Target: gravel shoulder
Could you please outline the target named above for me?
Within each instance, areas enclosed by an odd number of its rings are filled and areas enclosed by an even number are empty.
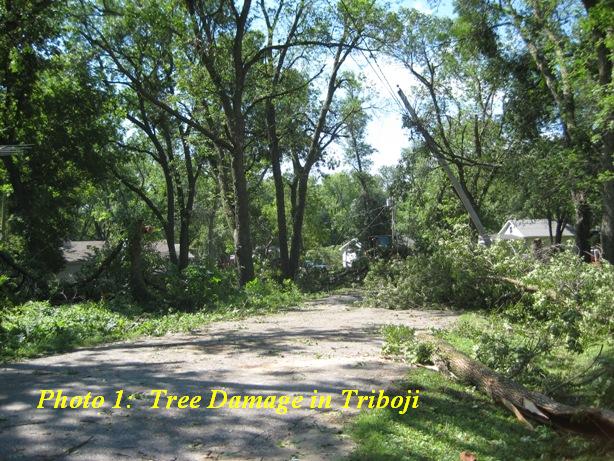
[[[326,460],[339,459],[352,451],[351,439],[340,431],[344,423],[357,409],[342,409],[342,389],[356,389],[368,393],[373,389],[389,389],[405,376],[406,366],[384,359],[380,353],[382,342],[378,329],[385,324],[404,324],[417,329],[448,326],[457,318],[454,313],[438,311],[396,311],[357,307],[352,304],[357,298],[347,295],[335,295],[279,314],[212,324],[197,332],[109,344],[64,354],[0,366],[0,460],[182,460],[233,459]],[[272,409],[206,409],[153,409],[151,389],[166,389],[170,395],[203,395],[203,402],[208,403],[211,389],[222,389],[231,395],[304,395],[306,403],[315,389],[320,395],[333,397],[331,409],[291,409],[283,415]],[[105,404],[99,409],[35,409],[43,389],[58,390],[69,396],[88,393],[105,396]],[[131,408],[111,409],[117,390],[124,389],[124,405],[130,402]],[[135,395],[135,400],[127,400],[127,395]]]

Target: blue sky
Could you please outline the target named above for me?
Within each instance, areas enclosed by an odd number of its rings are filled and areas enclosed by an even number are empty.
[[[367,129],[367,140],[377,151],[372,158],[373,163],[372,172],[376,172],[383,166],[391,166],[396,164],[400,158],[401,150],[409,145],[407,134],[402,128],[400,108],[392,99],[390,92],[385,83],[381,81],[362,56],[357,56],[348,64],[352,69],[360,71],[365,75],[366,83],[374,97],[374,102],[378,109],[374,110],[372,119]],[[414,8],[424,13],[446,16],[451,16],[453,12],[451,0],[443,0],[435,3],[424,0],[407,0],[392,2],[393,7],[407,7]],[[378,62],[389,83],[395,91],[397,85],[407,90],[412,79],[408,72],[403,66],[388,59],[378,58]]]

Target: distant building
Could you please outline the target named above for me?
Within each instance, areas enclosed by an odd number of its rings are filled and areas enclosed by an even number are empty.
[[[61,248],[63,258],[66,263],[63,269],[58,275],[59,278],[64,280],[73,278],[82,268],[86,261],[95,255],[97,251],[101,251],[106,246],[106,241],[102,240],[91,240],[87,241],[66,241]],[[169,249],[166,241],[162,240],[153,242],[147,246],[164,258],[169,259],[170,255]],[[180,245],[175,243],[175,250],[178,256],[180,249]],[[190,252],[188,256],[190,260],[194,259],[194,255]]]
[[[550,236],[555,237],[556,235],[557,222],[546,219],[525,219],[521,220],[508,220],[497,234],[491,237],[495,240],[523,240],[530,242],[538,238],[543,240],[545,243],[550,241]],[[562,234],[562,243],[575,239],[575,233],[573,229],[570,225],[565,225]]]
[[[381,249],[387,249],[392,247],[392,235],[375,235],[370,237],[369,238],[371,243],[371,247]]]
[[[106,241],[102,240],[92,240],[90,241],[66,241],[61,248],[63,258],[66,263],[63,269],[57,276],[61,279],[70,279],[82,269],[84,263],[96,253],[104,248]]]
[[[351,268],[353,264],[360,256],[362,252],[362,245],[357,238],[353,238],[341,246],[340,249],[342,257],[342,262],[343,268]]]

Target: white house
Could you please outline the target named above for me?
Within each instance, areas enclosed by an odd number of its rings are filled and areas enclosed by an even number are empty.
[[[362,245],[357,238],[353,238],[341,246],[340,249],[342,256],[342,262],[343,268],[350,268],[353,264],[359,257],[362,249]]]
[[[494,237],[499,240],[524,240],[528,242],[538,238],[542,239],[547,242],[552,234],[553,238],[556,234],[557,221],[550,221],[547,219],[531,219],[517,220],[513,219],[507,221],[499,232]],[[575,238],[575,233],[573,229],[570,225],[565,225],[562,235],[562,242],[571,240]]]

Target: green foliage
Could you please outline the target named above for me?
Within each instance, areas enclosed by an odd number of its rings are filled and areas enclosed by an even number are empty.
[[[449,238],[429,253],[413,255],[406,259],[374,264],[365,282],[368,303],[391,308],[418,308],[439,305],[487,310],[489,317],[459,322],[448,338],[458,347],[493,369],[532,388],[562,396],[562,400],[570,400],[566,393],[573,391],[583,403],[612,405],[614,359],[612,355],[614,324],[611,303],[614,298],[614,267],[608,264],[601,266],[587,264],[568,251],[554,252],[546,260],[536,259],[524,248],[503,241],[488,248],[470,244],[467,240]],[[386,332],[387,342],[385,351],[399,352],[412,361],[428,357],[428,351],[419,350],[411,337],[399,339],[400,332]],[[527,289],[521,289],[508,280],[512,278]]]
[[[382,329],[381,333],[383,334],[385,342],[382,348],[382,353],[387,356],[405,356],[407,353],[408,346],[415,341],[415,329],[402,325],[385,325]]]
[[[485,282],[485,278],[494,273],[493,265],[504,266],[504,264],[491,262],[498,258],[498,254],[510,250],[501,245],[489,250],[471,243],[468,237],[460,238],[445,234],[440,236],[438,243],[432,250],[411,255],[404,259],[384,260],[375,262],[365,280],[365,288],[367,292],[367,302],[381,307],[400,309],[447,305],[461,309],[493,306],[500,295],[499,285]],[[456,227],[456,232],[462,232],[462,227]]]
[[[586,344],[582,352],[568,348],[566,337],[553,334],[549,324],[537,321],[525,322],[512,320],[504,311],[503,314],[492,314],[486,315],[464,314],[452,330],[442,333],[443,337],[459,349],[500,373],[530,388],[547,394],[558,400],[574,405],[591,405],[611,408],[614,404],[614,343],[610,338],[587,332],[581,337]]]
[[[246,284],[244,288],[245,296],[243,300],[244,306],[249,309],[256,310],[265,309],[270,306],[282,305],[287,306],[295,305],[306,298],[291,280],[286,280],[280,285],[275,281],[264,279],[254,279]]]
[[[88,302],[76,304],[54,306],[47,302],[30,302],[0,311],[0,361],[12,360],[68,350],[78,347],[131,338],[143,335],[161,335],[171,332],[189,331],[216,320],[242,318],[249,315],[269,313],[297,304],[306,298],[293,283],[287,282],[280,286],[276,282],[265,280],[255,280],[247,285],[243,291],[235,290],[229,301],[209,304],[207,308],[189,312],[173,309],[161,309],[156,312],[146,312],[140,307],[126,303],[119,299],[109,302]]]
[[[170,265],[168,274],[164,278],[166,303],[182,310],[199,310],[206,307],[211,307],[231,298],[238,293],[234,271],[230,270],[223,271],[200,264],[192,264],[180,273],[175,266]]]
[[[330,270],[338,270],[342,268],[342,257],[340,249],[340,245],[330,245],[332,246],[319,247],[307,250],[304,257],[304,261],[319,265],[324,265]]]
[[[402,325],[387,325],[382,328],[382,333],[384,336],[385,342],[382,348],[382,353],[387,356],[399,357],[410,363],[423,364],[431,363],[432,355],[434,350],[432,344],[429,344],[417,341],[415,337],[415,329]]]
[[[421,460],[458,461],[460,452],[469,451],[475,453],[480,461],[523,460],[548,460],[569,459],[591,461],[607,459],[608,449],[613,450],[610,442],[592,441],[565,433],[559,434],[545,426],[539,426],[533,431],[520,424],[509,411],[492,405],[491,399],[472,389],[450,380],[438,373],[421,369],[411,369],[399,393],[404,394],[406,389],[420,389],[420,407],[400,416],[397,410],[388,409],[364,411],[348,425],[348,432],[357,445],[349,459],[355,461],[388,460],[408,461]]]
[[[67,350],[82,345],[94,344],[104,341],[111,341],[120,339],[130,327],[127,318],[100,304],[90,302],[68,306],[55,307],[46,302],[29,302],[1,313],[3,326],[0,356],[5,359],[20,356],[26,357],[36,355],[42,352],[54,352]]]

